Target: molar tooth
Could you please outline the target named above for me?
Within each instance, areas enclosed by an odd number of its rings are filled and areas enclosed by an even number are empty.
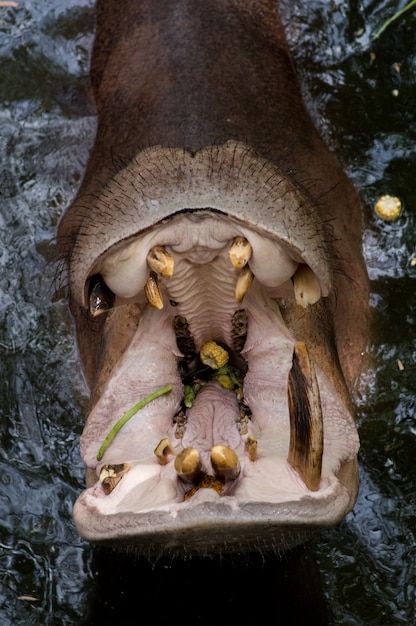
[[[320,298],[321,294],[320,284],[314,272],[310,269],[308,265],[302,264],[298,266],[298,267],[293,277],[294,293],[297,304],[304,308],[305,308],[309,305],[315,304]]]
[[[229,251],[229,257],[232,264],[234,268],[239,269],[243,268],[247,263],[251,256],[252,252],[252,246],[246,238],[240,237],[236,237]]]
[[[108,495],[111,493],[120,481],[124,474],[125,474],[130,470],[131,466],[127,463],[121,464],[108,464],[103,466],[100,472],[100,481],[102,485],[104,492]]]
[[[170,461],[169,457],[176,455],[175,451],[169,439],[167,438],[163,438],[156,447],[154,452],[160,465],[166,465]]]
[[[253,273],[248,265],[243,268],[238,277],[235,288],[235,298],[237,302],[241,303],[245,295],[249,289],[252,283],[254,277]]]
[[[244,447],[245,451],[248,455],[250,460],[254,462],[257,458],[257,439],[251,435],[248,435],[245,441]]]
[[[319,489],[322,465],[323,445],[323,423],[319,389],[314,366],[304,342],[297,342],[294,347],[292,368],[289,373],[288,382],[288,401],[290,420],[290,444],[287,461],[298,473],[309,490],[315,491]]]
[[[89,311],[92,316],[95,317],[113,308],[115,299],[115,294],[109,289],[100,275],[96,275],[98,276],[91,278],[89,298]]]
[[[223,444],[219,444],[211,447],[210,455],[211,463],[215,473],[217,476],[227,480],[234,480],[240,474],[240,465],[238,457],[234,450]]]
[[[200,455],[196,448],[190,447],[186,447],[181,453],[176,456],[174,464],[175,469],[181,479],[185,482],[190,483],[194,483],[202,476]]]
[[[172,276],[174,267],[174,260],[172,256],[167,252],[163,246],[155,246],[148,252],[147,257],[147,262],[151,270],[160,274],[165,278],[169,278]]]
[[[163,309],[164,306],[162,297],[160,291],[157,276],[155,272],[151,271],[149,276],[144,286],[145,295],[146,295],[149,305],[159,310]]]

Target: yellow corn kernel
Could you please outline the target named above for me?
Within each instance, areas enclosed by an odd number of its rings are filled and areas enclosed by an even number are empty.
[[[228,375],[224,374],[214,375],[214,380],[216,380],[220,385],[222,387],[225,389],[230,389],[230,390],[234,389],[234,385],[231,379]]]
[[[213,341],[207,341],[202,347],[200,351],[200,357],[203,364],[207,365],[213,369],[219,369],[228,363],[229,356],[226,350]]]

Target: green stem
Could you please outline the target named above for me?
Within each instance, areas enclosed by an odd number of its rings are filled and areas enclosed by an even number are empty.
[[[372,38],[373,40],[377,39],[386,28],[394,21],[402,15],[413,6],[416,5],[416,0],[411,0],[405,7],[396,13],[383,24],[383,25]]]
[[[101,460],[107,448],[123,425],[138,411],[153,400],[165,394],[169,393],[172,389],[172,385],[168,385],[153,392],[138,402],[121,417],[112,428],[106,437],[97,454],[97,461]]]

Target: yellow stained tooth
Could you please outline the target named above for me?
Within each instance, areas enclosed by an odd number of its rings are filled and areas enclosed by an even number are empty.
[[[293,277],[294,293],[297,304],[304,308],[305,308],[309,305],[315,304],[321,297],[321,291],[319,282],[313,271],[306,264],[300,264],[297,269]]]
[[[151,271],[149,277],[144,285],[144,289],[149,305],[159,310],[163,309],[163,300],[159,288],[157,276],[155,272]]]
[[[147,262],[151,270],[162,275],[163,277],[168,278],[172,277],[174,266],[174,260],[172,256],[166,251],[164,247],[160,246],[155,246],[148,252],[147,257]]]
[[[124,474],[126,474],[130,470],[131,466],[127,463],[121,464],[108,464],[103,466],[100,472],[100,481],[102,485],[104,492],[108,495],[110,494],[120,481]]]
[[[242,270],[238,276],[235,288],[235,298],[237,302],[241,303],[245,295],[249,289],[252,283],[254,277],[253,273],[247,264]]]
[[[257,456],[257,439],[250,435],[246,438],[244,446],[245,450],[245,451],[248,455],[250,460],[254,462],[256,460]]]
[[[163,438],[156,447],[154,451],[158,461],[161,465],[165,465],[170,461],[169,457],[174,456],[176,454],[174,449],[168,438]]]
[[[174,464],[175,469],[181,479],[186,482],[196,482],[197,479],[201,477],[202,473],[201,468],[201,461],[199,453],[194,447],[186,447],[181,453],[176,456]]]
[[[229,251],[229,257],[234,268],[239,269],[243,268],[247,263],[251,256],[252,252],[252,247],[248,240],[242,237],[236,237]]]
[[[223,444],[217,444],[211,448],[210,455],[211,463],[215,473],[219,477],[230,480],[234,480],[240,473],[240,465],[238,457],[234,450]]]

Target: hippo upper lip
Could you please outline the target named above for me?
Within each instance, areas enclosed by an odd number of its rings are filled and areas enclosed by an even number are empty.
[[[206,147],[193,154],[182,149],[154,147],[140,152],[133,161],[116,175],[100,196],[101,218],[99,223],[92,217],[91,204],[97,202],[96,198],[83,198],[81,206],[73,204],[65,219],[71,225],[71,212],[77,214],[70,239],[74,237],[83,243],[82,251],[75,245],[71,251],[69,262],[71,291],[74,299],[83,306],[87,306],[89,278],[102,257],[130,239],[148,231],[168,218],[187,210],[209,209],[226,215],[243,225],[247,225],[247,214],[250,215],[250,228],[258,233],[276,241],[297,261],[307,264],[320,280],[322,294],[326,295],[331,290],[331,282],[326,241],[328,236],[317,215],[316,207],[305,191],[295,186],[279,168],[239,142],[230,141],[222,146]]]

